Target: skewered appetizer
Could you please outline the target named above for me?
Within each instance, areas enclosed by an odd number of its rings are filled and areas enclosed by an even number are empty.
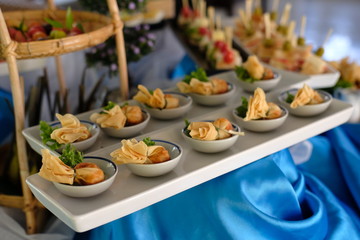
[[[40,176],[47,180],[54,182],[72,185],[90,185],[98,183],[104,181],[105,177],[103,170],[93,163],[83,162],[83,158],[82,153],[70,147],[69,143],[64,149],[62,155],[59,157],[54,156],[46,149],[41,149],[42,157],[42,166],[39,172],[39,176]]]
[[[255,120],[259,120],[274,119],[278,118],[282,116],[282,111],[280,107],[276,104],[271,102],[267,102],[265,93],[261,88],[257,88],[254,92],[254,96],[250,96],[249,101],[244,97],[242,99],[242,105],[236,109],[237,111],[237,115],[241,117],[246,121]]]
[[[40,127],[41,133],[40,135],[44,144],[48,145],[52,149],[57,149],[63,144],[78,142],[85,140],[91,137],[91,133],[87,127],[79,121],[80,120],[71,114],[67,114],[63,115],[56,113],[57,118],[61,124],[61,128],[53,128],[44,121],[40,121]]]
[[[90,120],[98,124],[103,128],[108,128],[121,129],[126,126],[136,125],[136,124],[140,123],[144,120],[140,106],[125,104],[120,107],[120,106],[110,101],[103,109],[100,113],[94,113],[90,116]]]
[[[161,109],[168,109],[177,108],[179,105],[179,99],[170,94],[164,94],[162,90],[158,88],[153,91],[150,92],[146,87],[140,84],[138,87],[139,91],[138,92],[133,98],[135,100],[148,106],[152,108]]]
[[[182,93],[196,93],[202,95],[207,95],[220,94],[224,93],[228,91],[228,84],[225,80],[217,78],[209,79],[208,78],[205,71],[201,68],[199,68],[195,71],[191,72],[191,74],[186,76],[182,81],[177,83],[177,86]]]
[[[125,139],[121,141],[122,146],[118,149],[117,149],[110,153],[110,155],[115,163],[120,164],[126,164],[130,163],[139,164],[154,164],[164,162],[170,160],[170,155],[168,151],[164,147],[159,145],[155,145],[155,142],[149,138],[145,138],[141,141],[137,141],[136,139],[126,140]]]
[[[296,108],[300,106],[318,104],[324,102],[324,100],[320,94],[316,91],[306,84],[304,84],[303,88],[302,88],[297,91],[295,96],[293,95],[288,93],[287,100],[285,101],[289,103],[291,108]]]

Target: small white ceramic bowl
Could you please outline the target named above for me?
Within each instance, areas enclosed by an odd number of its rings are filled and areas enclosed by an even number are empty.
[[[228,82],[228,91],[224,93],[220,94],[208,95],[203,95],[195,93],[186,93],[190,96],[191,96],[195,103],[206,106],[215,106],[225,104],[233,95],[235,93],[236,87],[232,84]]]
[[[183,152],[182,148],[178,145],[174,143],[166,141],[160,140],[151,140],[153,141],[158,145],[162,146],[168,151],[170,156],[170,160],[163,162],[159,163],[147,164],[125,164],[128,169],[134,174],[139,176],[148,177],[154,177],[158,176],[163,175],[173,170],[177,165],[178,164]]]
[[[186,127],[182,129],[182,135],[185,140],[194,150],[205,153],[213,153],[220,152],[226,150],[235,144],[239,136],[240,135],[232,135],[231,137],[224,139],[208,141],[198,140],[199,139],[194,139],[187,135],[185,132],[187,130]],[[236,124],[232,123],[235,132],[236,131],[240,131],[240,127]],[[208,120],[204,121],[207,122],[211,122]]]
[[[101,128],[106,134],[113,137],[122,138],[127,138],[132,137],[136,135],[142,131],[147,125],[150,119],[150,115],[147,111],[143,110],[142,111],[143,118],[144,120],[142,122],[135,125],[129,126],[125,126],[125,127],[121,129],[107,128]]]
[[[104,172],[105,176],[105,180],[99,183],[91,185],[80,186],[76,185],[71,185],[54,182],[53,183],[58,190],[64,194],[71,197],[89,197],[97,195],[107,190],[112,184],[115,179],[118,169],[116,165],[113,161],[101,157],[97,157],[85,156],[83,162],[88,162],[97,164]]]
[[[276,72],[274,72],[275,77],[272,79],[264,80],[260,80],[252,82],[252,83],[244,81],[240,79],[239,80],[239,84],[241,87],[243,89],[248,92],[253,92],[257,88],[261,88],[265,91],[269,91],[275,88],[281,79],[281,74]]]
[[[296,108],[291,108],[289,103],[286,102],[287,94],[289,93],[295,96],[298,89],[292,89],[285,91],[278,96],[278,98],[282,105],[286,107],[290,113],[296,116],[304,117],[308,117],[317,115],[325,111],[329,106],[332,100],[332,96],[328,93],[324,91],[320,90],[316,90],[322,97],[324,100],[324,102],[317,104],[300,106]]]
[[[255,132],[266,132],[271,131],[279,127],[284,123],[288,116],[288,112],[287,109],[280,106],[281,110],[282,108],[282,113],[281,117],[274,119],[253,120],[248,121],[244,121],[242,117],[238,116],[236,108],[234,109],[233,110],[232,114],[239,126],[245,129]]]
[[[91,147],[96,141],[98,137],[100,132],[100,128],[95,124],[89,121],[81,120],[80,119],[80,123],[86,125],[86,127],[90,130],[91,134],[91,137],[85,140],[77,142],[71,143],[71,145],[75,147],[78,151],[84,151]],[[61,123],[60,122],[56,122],[52,124],[51,123],[51,127],[61,127]],[[64,147],[65,146],[63,146],[56,150],[59,152],[61,152]]]
[[[151,117],[152,117],[163,120],[167,120],[174,119],[182,117],[188,112],[192,105],[192,99],[191,97],[181,93],[175,92],[164,92],[164,94],[170,94],[179,99],[179,107],[170,109],[162,109],[152,108],[144,104],[142,104],[145,109],[150,113]]]

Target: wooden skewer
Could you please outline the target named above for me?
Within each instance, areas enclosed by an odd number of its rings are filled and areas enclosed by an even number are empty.
[[[243,23],[246,29],[249,29],[250,27],[246,17],[246,15],[243,9],[241,9],[240,8],[239,13],[241,20]]]
[[[218,15],[216,17],[216,28],[217,30],[221,30],[222,27],[221,22],[221,17],[222,16]]]
[[[188,0],[182,0],[182,4],[183,8],[188,7],[189,7],[189,4]]]
[[[273,3],[272,8],[272,12],[274,12],[278,11],[279,1],[280,0],[274,0]]]
[[[246,0],[245,5],[245,9],[246,17],[249,21],[251,18],[252,13],[251,15],[252,7],[252,0]]]
[[[303,38],[305,34],[306,22],[306,16],[302,16],[301,23],[300,37],[301,37]]]
[[[322,45],[320,46],[325,46],[326,43],[330,37],[333,31],[333,30],[331,27],[328,31],[328,32],[324,40]]]
[[[293,35],[296,24],[296,23],[295,21],[291,21],[289,25],[288,31],[287,34],[287,40],[291,42],[292,38],[293,40]]]
[[[288,2],[285,6],[283,13],[280,20],[280,24],[281,26],[285,26],[286,25],[288,21],[290,16],[291,4],[289,3]]]
[[[271,32],[270,17],[269,13],[265,13],[264,15],[265,29],[265,35],[266,39],[270,39],[271,37]]]
[[[225,28],[225,32],[226,42],[230,50],[231,48],[232,50],[232,46],[233,32],[233,28],[229,26],[228,26],[226,27]]]
[[[209,5],[208,10],[209,26],[212,33],[214,31],[215,27],[214,17],[215,15],[215,8],[211,6],[210,7]]]

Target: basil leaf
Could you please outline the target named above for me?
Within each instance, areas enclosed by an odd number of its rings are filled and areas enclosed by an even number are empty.
[[[74,20],[73,19],[72,10],[71,12],[71,7],[68,7],[67,10],[66,15],[66,19],[65,26],[66,24],[66,29],[71,30],[73,25]]]
[[[62,22],[61,24],[60,22],[47,18],[45,18],[45,21],[50,24],[53,28],[63,28]]]

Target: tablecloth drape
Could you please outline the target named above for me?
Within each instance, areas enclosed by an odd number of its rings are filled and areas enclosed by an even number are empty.
[[[86,232],[76,234],[75,239],[207,239],[360,239],[360,174],[360,138],[360,124],[346,124],[308,140],[313,144],[311,159],[299,166],[295,165],[288,149],[283,150],[169,198],[127,216]]]

